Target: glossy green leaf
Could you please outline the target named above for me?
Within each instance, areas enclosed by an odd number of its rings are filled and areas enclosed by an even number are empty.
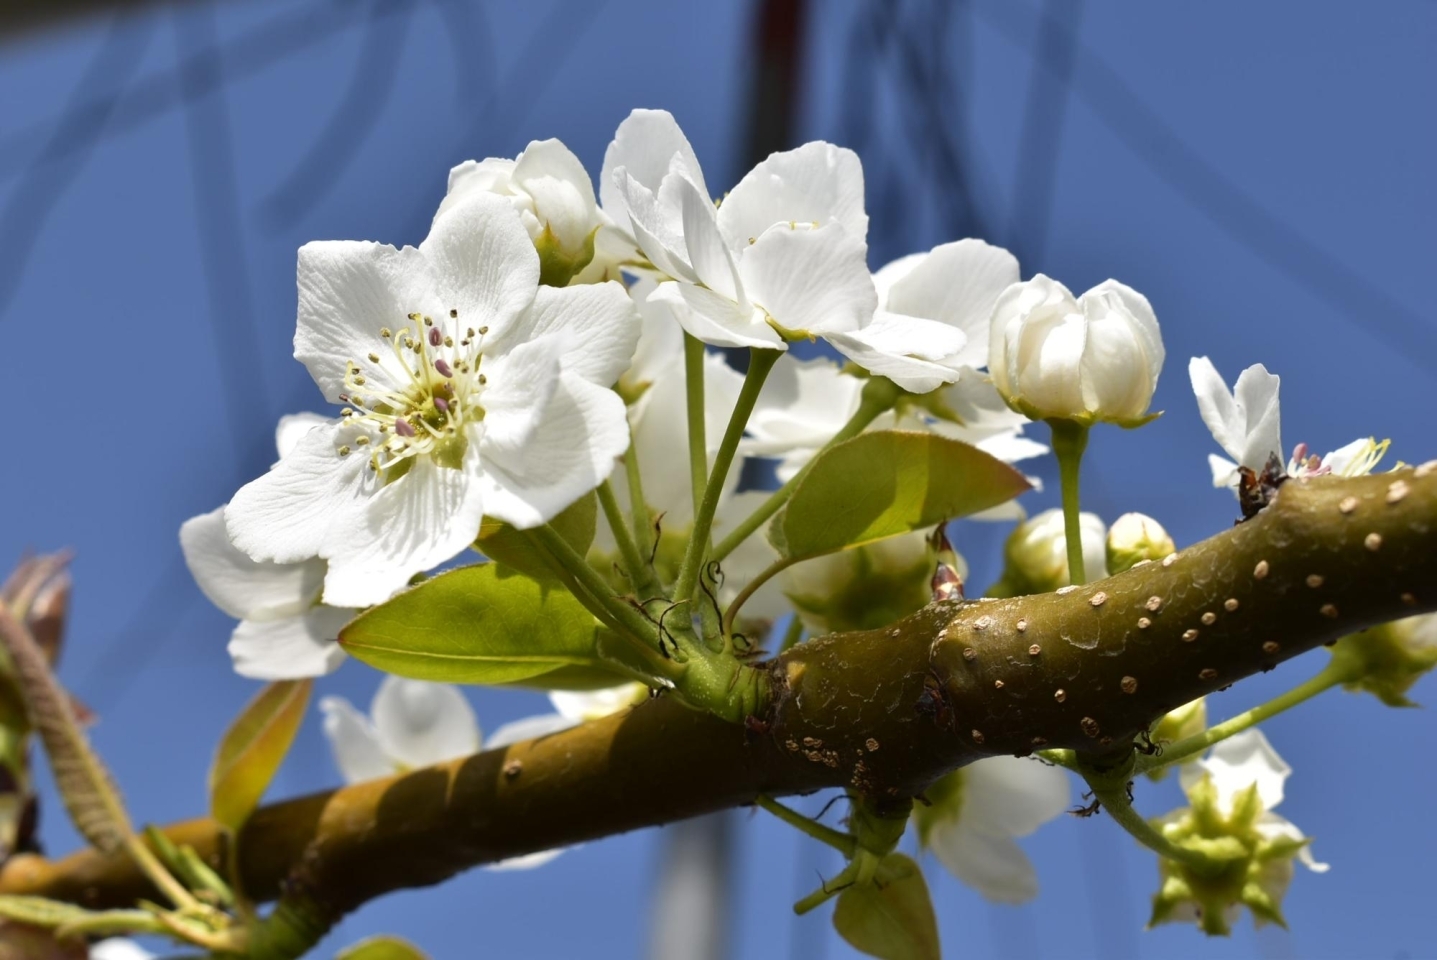
[[[341,951],[336,955],[335,960],[427,960],[427,955],[402,938],[387,935],[370,938]]]
[[[770,524],[769,539],[784,558],[798,559],[827,554],[996,507],[1030,488],[1024,477],[1010,466],[971,445],[929,433],[900,431],[881,431],[861,434],[818,455],[782,510]]]
[[[209,787],[212,817],[230,830],[238,831],[256,807],[288,751],[304,716],[312,687],[312,679],[272,682],[250,702],[227,730],[218,748],[209,774]]]
[[[912,859],[900,853],[890,853],[883,858],[872,883],[856,885],[845,890],[839,895],[833,918],[835,929],[853,947],[863,953],[886,960],[940,960],[940,946],[936,920],[927,886],[920,869]]]
[[[631,677],[599,665],[573,665],[514,681],[510,685],[539,690],[580,691],[589,691],[609,688],[630,681]]]
[[[497,563],[488,563],[447,571],[363,613],[340,632],[340,644],[353,656],[383,671],[417,679],[474,684],[511,684],[569,667],[605,668],[596,650],[600,626],[574,597],[554,584],[512,574],[505,576]]]
[[[481,525],[478,539],[474,543],[475,549],[500,565],[539,580],[549,580],[554,578],[549,565],[539,548],[531,543],[526,534],[501,521],[485,518]],[[595,536],[597,517],[597,496],[591,491],[552,519],[549,524],[582,555],[586,554]]]

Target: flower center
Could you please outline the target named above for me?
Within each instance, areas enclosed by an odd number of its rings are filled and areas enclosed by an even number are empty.
[[[359,360],[348,360],[346,366],[343,420],[364,432],[336,449],[341,457],[365,447],[370,455],[370,468],[382,475],[385,482],[392,482],[408,471],[417,456],[428,456],[439,466],[460,469],[467,443],[464,426],[481,421],[485,415],[479,400],[488,380],[481,371],[482,341],[488,326],[460,328],[458,310],[450,310],[447,324],[414,312],[407,316],[408,324],[395,331],[383,326],[377,333],[378,349]]]

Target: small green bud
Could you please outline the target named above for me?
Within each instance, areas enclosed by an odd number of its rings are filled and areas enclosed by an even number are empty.
[[[810,630],[815,634],[874,629],[891,624],[927,605],[931,599],[931,579],[937,564],[937,553],[925,532],[912,532],[798,564],[782,574],[782,590]],[[953,554],[960,577],[967,574],[967,566],[957,554]]]
[[[1152,742],[1161,746],[1175,742],[1200,733],[1207,728],[1207,717],[1205,698],[1199,698],[1166,714],[1152,729],[1149,735]],[[1147,776],[1155,782],[1164,778],[1172,767],[1164,766],[1148,771]]]
[[[1062,510],[1052,509],[1040,513],[1020,524],[1009,537],[1005,547],[1005,568],[999,582],[987,592],[993,596],[1020,596],[1053,591],[1070,583],[1066,552],[1066,540]],[[1096,514],[1081,513],[1080,521],[1086,571],[1089,581],[1107,577],[1105,549],[1106,526]]]
[[[534,241],[540,264],[540,284],[551,286],[564,286],[593,260],[597,227],[584,238],[583,242],[572,248],[566,248],[555,234],[550,224],[545,223],[543,231]]]
[[[1355,678],[1343,685],[1348,690],[1370,692],[1390,707],[1407,707],[1417,705],[1405,695],[1419,678],[1437,666],[1437,615],[1422,615],[1381,625],[1343,638],[1330,648],[1334,666]]]
[[[1157,561],[1176,552],[1175,542],[1160,523],[1142,513],[1130,512],[1118,518],[1109,529],[1106,544],[1107,567],[1110,575],[1121,573],[1145,561]]]

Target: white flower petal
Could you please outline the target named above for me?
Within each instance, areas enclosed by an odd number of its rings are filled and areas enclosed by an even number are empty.
[[[578,721],[557,713],[542,714],[524,718],[501,725],[484,743],[484,749],[489,750],[496,749],[515,743],[550,735],[570,728],[577,725]]]
[[[361,782],[389,776],[397,772],[396,763],[384,752],[371,722],[342,697],[326,696],[319,701],[319,708],[323,716],[323,731],[330,744],[336,764],[347,783]]]
[[[956,364],[979,367],[987,363],[989,324],[994,307],[1001,293],[1020,279],[1019,265],[1015,257],[1006,250],[975,239],[966,239],[934,247],[928,255],[923,255],[900,277],[894,279],[882,304],[884,310],[938,321],[964,331],[967,344],[955,359]]]
[[[1255,783],[1264,810],[1272,810],[1284,797],[1284,783],[1292,769],[1277,753],[1259,729],[1253,728],[1237,734],[1215,745],[1207,757],[1198,761],[1198,765],[1211,776],[1220,810],[1230,811],[1237,794]]]
[[[331,531],[353,524],[363,512],[365,501],[379,489],[381,481],[369,468],[368,459],[356,453],[342,457],[337,450],[351,444],[360,431],[332,420],[303,434],[292,451],[262,476],[241,488],[223,512],[229,537],[238,549],[254,559],[293,563],[326,556],[332,541]]]
[[[501,355],[520,349],[524,341],[534,342],[551,337],[556,338],[556,354],[564,370],[606,387],[615,383],[629,366],[640,335],[640,318],[633,301],[620,282],[609,281],[562,288],[543,286],[539,288],[532,306],[522,322],[513,326],[507,337],[486,342],[486,364],[490,353]],[[511,385],[516,393],[529,392],[531,405],[542,407],[542,403],[533,400],[533,391],[540,383],[520,377],[521,382]],[[482,401],[487,413],[493,401],[487,391]],[[500,378],[492,373],[488,379],[497,386]]]
[[[771,349],[787,349],[781,337],[765,322],[762,311],[746,308],[708,289],[684,282],[668,281],[659,284],[649,298],[650,303],[659,302],[667,306],[684,330],[705,343],[725,347],[755,347]]]
[[[517,162],[506,158],[487,158],[482,161],[468,160],[450,169],[446,195],[436,211],[435,219],[447,212],[467,197],[475,193],[492,193],[507,197],[513,194],[513,173]]]
[[[972,828],[991,836],[1020,837],[1030,834],[1043,824],[1063,815],[1070,801],[1070,781],[1065,771],[1030,758],[994,757],[977,761],[964,768],[963,793],[960,818]]]
[[[320,560],[284,564],[253,561],[232,544],[226,531],[223,507],[185,521],[180,530],[180,542],[186,563],[200,588],[213,603],[228,615],[237,618],[275,619],[294,616],[303,612],[318,600],[326,565]]]
[[[1262,470],[1271,455],[1283,456],[1280,434],[1279,376],[1270,374],[1261,363],[1246,368],[1239,377],[1234,391],[1230,392],[1222,378],[1208,358],[1199,356],[1190,361],[1189,372],[1201,417],[1220,446],[1241,465],[1257,471]],[[1217,474],[1214,470],[1215,487],[1230,485],[1217,483]]]
[[[673,160],[676,155],[688,171],[689,178],[703,195],[709,195],[694,151],[671,114],[665,110],[635,109],[617,128],[614,138],[606,150],[600,181],[600,199],[604,211],[621,230],[630,230],[628,210],[623,189],[616,183],[615,172],[621,168],[652,193],[656,193]]]
[[[681,209],[683,234],[690,264],[701,283],[720,295],[743,305],[744,299],[736,266],[717,225],[715,208],[709,198],[703,195],[687,180],[677,180]]]
[[[927,839],[931,850],[949,873],[994,903],[1019,904],[1032,900],[1037,895],[1038,885],[1036,873],[1030,861],[1015,841],[1009,838],[988,836],[971,828],[960,820],[935,823]]]
[[[277,620],[256,621],[244,620],[236,627],[227,648],[236,672],[242,676],[263,680],[286,680],[320,676],[333,672],[346,658],[346,653],[336,641],[339,631],[358,611],[353,609],[317,606],[300,615]]]
[[[834,223],[814,229],[783,225],[768,230],[743,252],[738,266],[746,294],[782,327],[795,333],[820,335],[857,331],[871,321],[878,301],[866,261],[867,248],[863,240]]]
[[[480,402],[484,409],[483,436],[488,445],[518,450],[527,444],[543,422],[546,411],[558,387],[564,349],[563,334],[552,333],[535,339],[525,339],[502,355],[486,358],[488,387],[481,396]]]
[[[614,392],[567,373],[560,373],[553,397],[544,408],[539,429],[520,446],[508,445],[487,434],[481,446],[484,469],[485,508],[488,514],[524,530],[544,523],[609,477],[617,459],[629,446],[629,430],[624,403]]]
[[[682,177],[668,176],[655,191],[640,184],[621,167],[614,176],[622,178],[623,192],[632,232],[639,247],[657,270],[669,276],[694,282],[697,278],[687,259],[683,231],[680,195]]]
[[[880,309],[887,309],[889,293],[892,287],[927,258],[930,254],[921,252],[910,254],[892,261],[873,273],[873,280],[877,294]]]
[[[628,292],[641,317],[641,330],[631,363],[621,380],[626,388],[637,389],[645,385],[651,385],[681,369],[683,353],[683,330],[669,304],[661,300],[651,301],[649,297],[659,285],[655,279],[646,276],[635,279]]]
[[[474,327],[489,326],[492,336],[500,336],[531,304],[538,288],[539,264],[533,242],[510,204],[501,197],[479,192],[461,201],[435,221],[419,250],[425,261],[428,298],[393,317],[389,325],[398,327],[409,312],[417,311],[447,318],[451,310],[458,310],[457,323]]]
[[[518,159],[512,174],[513,179],[533,200],[536,214],[541,221],[547,224],[562,245],[571,249],[581,245],[597,225],[597,206],[591,180],[583,165],[568,147],[557,139],[530,142]]]
[[[1165,359],[1165,349],[1156,315],[1148,299],[1138,291],[1114,279],[1109,279],[1085,292],[1078,301],[1091,323],[1101,326],[1108,318],[1120,318],[1136,341],[1139,355],[1146,364],[1147,397],[1141,405],[1141,411],[1146,411],[1147,403],[1157,384]],[[1128,379],[1143,384],[1144,378],[1138,374],[1143,366],[1135,361]],[[1098,389],[1101,394],[1105,386],[1099,383]]]
[[[482,869],[493,872],[501,872],[520,871],[534,869],[541,867],[552,861],[570,848],[566,847],[538,852],[505,859],[486,865]]]
[[[550,691],[549,698],[556,711],[563,717],[576,722],[585,722],[601,718],[630,708],[647,697],[647,688],[642,684],[634,682],[590,691]]]
[[[719,211],[718,224],[730,248],[739,249],[761,236],[769,227],[780,222],[837,224],[861,242],[866,237],[868,218],[864,210],[864,185],[861,161],[853,151],[816,140],[793,150],[773,154],[753,168],[724,199]]]
[[[1256,825],[1258,832],[1269,838],[1279,837],[1300,841],[1308,838],[1294,824],[1279,815],[1269,811],[1262,814]],[[1330,870],[1330,864],[1316,861],[1309,844],[1302,847],[1297,854],[1297,859],[1312,872],[1324,873]]]
[[[472,709],[459,688],[448,684],[414,680],[391,675],[386,677],[375,696],[371,709],[375,733],[386,754],[409,768],[418,768],[479,752],[481,741],[479,727]]]
[[[1238,464],[1214,454],[1208,454],[1208,460],[1214,488],[1230,488],[1236,490],[1240,480]]]
[[[860,406],[863,381],[843,373],[837,363],[824,357],[803,361],[786,355],[775,365],[764,385],[748,425],[749,438],[744,442],[745,453],[784,458],[785,468],[792,462],[795,472],[850,419]]]
[[[1165,355],[1155,315],[1145,297],[1117,281],[1109,280],[1083,294],[1078,301],[1088,322],[1082,361],[1082,387],[1086,409],[1114,418],[1139,419],[1147,413]]]
[[[1000,295],[993,309],[990,334],[989,372],[996,388],[1005,397],[1020,399],[1041,410],[1081,411],[1083,402],[1080,373],[1086,326],[1074,296],[1060,283],[1039,273],[1028,282],[1012,285]]]
[[[844,355],[873,374],[887,377],[906,390],[920,395],[959,378],[960,370],[957,361],[967,342],[962,330],[931,320],[879,311],[869,323],[859,330],[846,333],[829,333],[826,338]]]
[[[125,938],[109,938],[90,945],[88,953],[89,960],[156,960],[157,955],[145,949],[133,941]]]
[[[282,416],[277,424],[275,438],[278,456],[282,458],[290,453],[306,433],[311,429],[331,422],[331,418],[313,412],[301,412]]]
[[[364,501],[362,513],[354,522],[337,529],[327,550],[329,566],[325,581],[324,601],[332,606],[357,608],[384,601],[406,584],[412,575],[438,565],[464,550],[476,538],[485,509],[478,426],[471,427],[463,461],[459,469],[441,466],[428,457],[416,457],[408,472]]]

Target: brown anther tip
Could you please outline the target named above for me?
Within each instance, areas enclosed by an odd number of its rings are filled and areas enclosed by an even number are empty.
[[[1339,616],[1339,612],[1337,608],[1334,604],[1328,603],[1321,606],[1319,611],[1325,618],[1334,619]]]
[[[1035,657],[1041,654],[1041,645],[1034,643],[1028,649],[1029,655]]]
[[[1146,617],[1140,617],[1137,623],[1138,629],[1148,629],[1151,625],[1151,620]]]
[[[1260,580],[1265,579],[1268,575],[1270,568],[1268,561],[1262,560],[1255,566],[1253,574],[1254,578]]]
[[[1183,633],[1181,639],[1185,642],[1191,642],[1197,639],[1199,632],[1196,628],[1190,628]]]
[[[1145,608],[1152,612],[1157,612],[1162,607],[1163,601],[1160,596],[1154,595],[1149,597],[1145,604]]]
[[[1202,669],[1199,673],[1199,679],[1205,681],[1210,681],[1216,679],[1218,675],[1218,671],[1211,667]]]
[[[1120,682],[1120,688],[1124,694],[1131,694],[1135,693],[1138,687],[1138,682],[1135,677],[1129,676],[1124,676]]]
[[[1405,498],[1410,489],[1407,483],[1403,480],[1398,479],[1389,485],[1386,496],[1386,501],[1389,505],[1398,503]]]
[[[976,729],[970,730],[970,735],[972,739],[976,744],[980,744],[984,743],[985,738],[983,733]]]
[[[1107,601],[1107,595],[1104,591],[1099,591],[1090,598],[1089,603],[1095,608],[1100,606]]]
[[[1318,574],[1311,574],[1307,576],[1305,581],[1308,587],[1313,589],[1317,589],[1321,587],[1325,581],[1323,576]]]
[[[1054,698],[1056,702],[1061,703],[1066,700],[1066,691],[1060,688],[1054,692]]]
[[[1382,542],[1382,538],[1380,534],[1373,532],[1367,535],[1364,540],[1364,545],[1366,549],[1372,552],[1376,552],[1381,548]]]
[[[1348,496],[1339,503],[1339,511],[1345,515],[1353,513],[1359,505],[1359,501],[1356,497]]]
[[[966,647],[963,652],[964,659],[970,661],[976,660],[977,656],[977,651],[971,647]]]
[[[1026,618],[1017,620],[1016,630],[1021,633],[1026,631],[1028,627],[1028,622]]]
[[[521,773],[523,768],[522,761],[515,759],[505,763],[503,767],[503,773],[506,778],[511,780],[517,778]]]
[[[1265,654],[1274,655],[1280,651],[1280,645],[1275,641],[1270,640],[1262,643],[1262,649]]]
[[[1229,612],[1234,612],[1239,608],[1240,602],[1235,598],[1230,598],[1225,600],[1223,605],[1225,610]]]
[[[1079,723],[1083,733],[1090,738],[1096,738],[1101,732],[1098,722],[1094,718],[1084,716]]]
[[[1216,614],[1212,611],[1208,611],[1203,613],[1200,619],[1204,625],[1212,625],[1216,622],[1217,618]]]

